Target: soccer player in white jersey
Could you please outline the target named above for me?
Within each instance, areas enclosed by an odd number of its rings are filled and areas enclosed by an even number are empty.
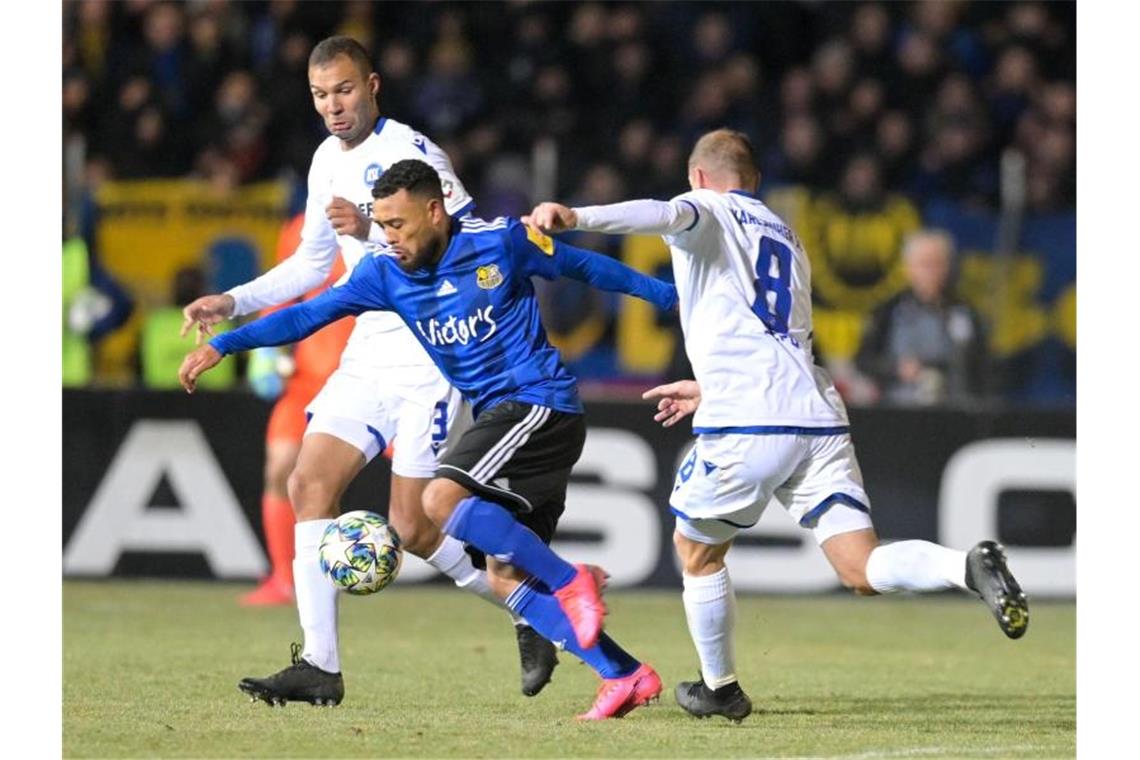
[[[737,532],[754,525],[774,496],[803,527],[811,529],[842,583],[862,595],[906,591],[925,592],[956,588],[978,594],[991,609],[1006,636],[1020,638],[1028,625],[1028,605],[997,544],[984,540],[967,553],[913,539],[880,546],[870,518],[870,507],[850,436],[845,407],[828,374],[813,363],[809,260],[794,233],[754,195],[760,181],[750,140],[742,133],[720,129],[702,136],[689,158],[688,177],[692,190],[666,202],[647,200],[572,209],[553,203],[540,204],[523,220],[551,231],[574,229],[613,233],[661,234],[670,247],[686,348],[696,379],[654,387],[644,397],[659,400],[655,419],[669,427],[692,413],[696,445],[679,469],[670,504],[676,516],[674,539],[683,569],[683,601],[690,631],[701,662],[701,679],[678,684],[676,702],[696,717],[718,714],[739,722],[751,712],[751,702],[740,687],[734,665],[735,598],[724,559]]]
[[[394,439],[389,517],[406,549],[454,580],[457,585],[501,606],[488,584],[485,571],[475,568],[462,543],[442,533],[423,513],[422,496],[455,425],[470,416],[459,393],[450,386],[399,317],[386,311],[359,315],[339,366],[306,410],[310,418],[288,489],[296,515],[294,569],[296,600],[305,643],[289,667],[267,678],[245,678],[241,689],[272,704],[292,700],[338,704],[344,698],[337,635],[337,591],[319,571],[318,548],[323,531],[340,512],[339,500],[351,480]],[[441,176],[447,212],[462,217],[474,204],[445,155],[433,142],[406,125],[380,115],[377,97],[381,83],[363,46],[348,37],[331,37],[317,44],[310,56],[308,72],[313,102],[331,135],[315,151],[308,179],[308,196],[301,244],[294,255],[256,279],[222,294],[203,297],[185,307],[183,333],[197,325],[200,336],[223,319],[248,314],[298,297],[324,281],[339,249],[349,273],[369,250],[386,242],[382,229],[371,220],[373,184],[388,166],[409,157],[429,162]],[[557,661],[554,646],[516,617],[524,694],[535,695],[548,681]]]

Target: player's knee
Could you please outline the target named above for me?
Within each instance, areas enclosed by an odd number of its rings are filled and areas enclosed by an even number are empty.
[[[450,482],[444,479],[436,478],[429,482],[425,488],[422,499],[423,512],[432,523],[438,528],[442,528],[456,505],[451,495]]]
[[[390,510],[391,524],[400,538],[401,544],[405,551],[422,558],[426,558],[437,548],[439,541],[439,528],[432,522],[417,508],[414,514],[407,514],[394,509]]]
[[[317,519],[336,516],[336,489],[316,474],[297,467],[287,478],[288,495],[298,520]]]
[[[725,565],[723,553],[711,551],[709,547],[697,544],[684,536],[676,530],[673,535],[673,543],[679,557],[683,574],[689,576],[702,576],[714,574],[723,569]]]

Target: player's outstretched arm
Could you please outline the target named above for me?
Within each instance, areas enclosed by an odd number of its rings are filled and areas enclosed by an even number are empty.
[[[224,355],[261,347],[282,345],[299,341],[326,325],[346,316],[357,315],[370,310],[389,308],[379,278],[375,277],[374,262],[366,261],[358,265],[349,280],[342,285],[331,288],[310,301],[299,303],[256,320],[230,332],[214,337],[209,343],[188,356],[179,373],[180,381],[188,392],[192,392],[198,375],[216,365]]]
[[[368,308],[358,308],[350,300],[339,298],[341,288],[334,288],[309,301],[299,303],[251,322],[233,331],[214,337],[208,344],[224,355],[266,346],[276,346],[298,342],[328,324],[346,316],[360,314]]]
[[[552,232],[559,232],[573,229],[614,234],[651,234],[660,235],[675,234],[689,230],[699,221],[699,213],[693,201],[681,198],[669,201],[637,200],[605,205],[571,208],[555,203],[548,202],[537,205],[523,221]]]
[[[648,390],[642,394],[642,398],[648,400],[657,400],[657,412],[654,417],[655,421],[661,422],[664,427],[670,427],[694,412],[699,406],[701,399],[700,387],[695,380],[683,380],[657,386]]]
[[[554,240],[538,230],[512,221],[509,231],[509,244],[522,274],[526,276],[537,275],[551,280],[564,276],[580,280],[598,289],[632,295],[654,304],[663,310],[671,310],[677,303],[677,292],[673,285],[638,272],[605,255],[579,248]]]
[[[585,282],[598,289],[631,295],[652,303],[662,310],[669,311],[677,305],[677,292],[674,285],[639,272],[606,255],[585,249],[573,247],[560,242],[557,246],[554,258],[560,274]]]

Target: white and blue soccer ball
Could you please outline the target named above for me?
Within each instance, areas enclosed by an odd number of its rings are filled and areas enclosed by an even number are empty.
[[[319,549],[320,569],[337,589],[356,595],[372,594],[388,586],[396,577],[401,566],[403,553],[398,535],[385,518],[370,511],[359,510],[343,514],[325,529]]]

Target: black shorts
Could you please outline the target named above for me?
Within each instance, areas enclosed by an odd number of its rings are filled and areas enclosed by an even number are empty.
[[[508,401],[497,405],[482,413],[474,423],[447,452],[437,469],[436,476],[455,481],[472,491],[511,510],[519,521],[535,532],[544,542],[549,543],[565,506],[566,492],[571,470],[581,455],[586,437],[586,427],[583,415],[565,413],[520,402]]]

